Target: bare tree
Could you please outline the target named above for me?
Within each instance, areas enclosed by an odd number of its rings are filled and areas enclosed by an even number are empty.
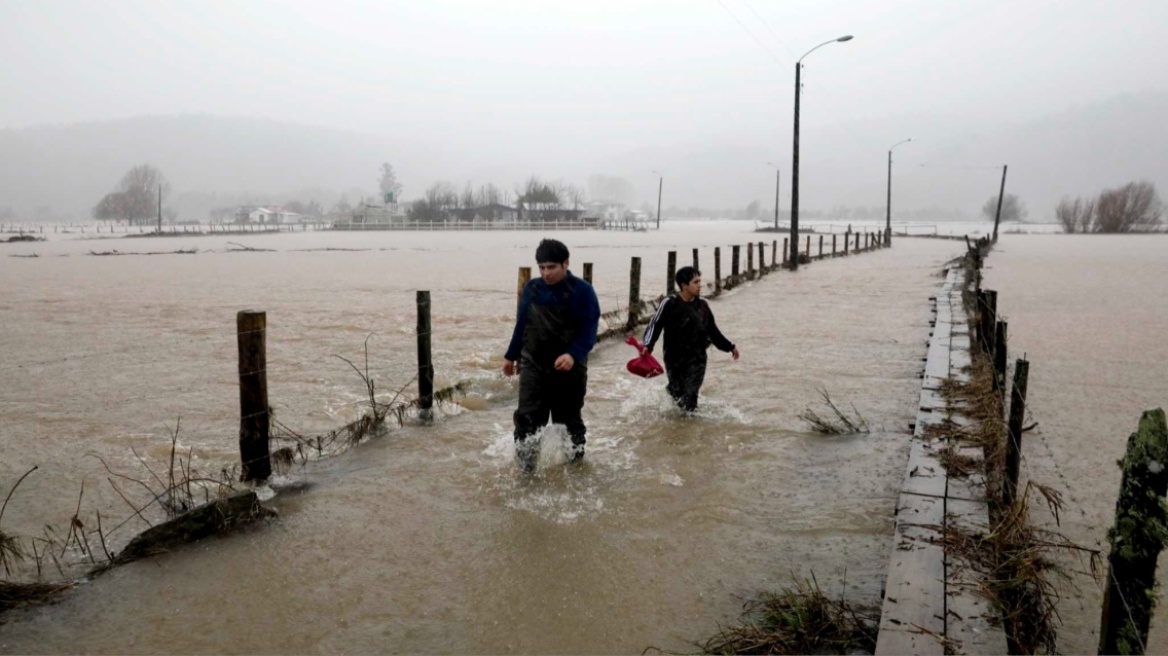
[[[1028,214],[1024,205],[1016,195],[1012,194],[1006,194],[1002,203],[1001,216],[1001,221],[1006,222],[1015,222],[1024,220]],[[993,221],[997,217],[998,200],[998,196],[994,195],[987,200],[981,210],[984,217],[988,220]]]
[[[1163,211],[1163,207],[1154,185],[1146,181],[1129,183],[1119,188],[1106,190],[1101,193],[1095,204],[1095,219],[1093,225],[1093,232],[1102,233],[1123,233],[1149,231],[1154,230],[1160,225]]]
[[[1089,232],[1095,216],[1095,200],[1077,197],[1072,201],[1064,196],[1056,208],[1056,218],[1066,233]]]
[[[100,220],[124,220],[131,223],[146,223],[157,217],[158,202],[169,194],[170,186],[165,177],[160,170],[147,163],[131,168],[123,177],[116,190],[102,198],[92,211],[94,217]]]

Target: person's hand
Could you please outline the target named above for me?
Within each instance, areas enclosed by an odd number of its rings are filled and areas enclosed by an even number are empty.
[[[564,353],[557,358],[554,364],[554,368],[558,371],[564,371],[562,372],[570,371],[574,365],[574,358],[569,354]]]
[[[642,358],[646,356],[650,353],[648,349],[644,347],[643,347],[639,350],[639,354]]]
[[[734,346],[731,353],[733,361],[734,360],[738,360],[739,358],[739,351],[736,346],[735,348]]]
[[[513,376],[515,372],[515,362],[510,360],[504,360],[503,371],[504,375],[508,377]]]

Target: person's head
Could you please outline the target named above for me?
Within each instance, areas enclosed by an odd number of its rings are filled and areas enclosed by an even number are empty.
[[[687,298],[700,297],[702,288],[701,271],[691,266],[685,266],[676,271],[674,279],[677,284],[682,295]]]
[[[569,262],[569,250],[562,242],[552,239],[542,239],[536,250],[536,259],[541,276],[546,284],[553,285],[563,280],[567,274]]]

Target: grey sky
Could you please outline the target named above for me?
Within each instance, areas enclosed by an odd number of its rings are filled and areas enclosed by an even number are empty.
[[[1127,93],[1165,89],[1163,66],[1168,60],[1168,3],[1162,0],[1072,1],[805,0],[801,2],[756,0],[470,2],[246,1],[118,1],[3,0],[0,4],[0,128],[121,118],[146,114],[206,113],[265,117],[394,136],[442,149],[486,149],[501,158],[523,158],[532,172],[568,158],[588,163],[564,173],[583,176],[600,160],[686,144],[744,141],[784,167],[790,163],[794,60],[816,44],[847,33],[855,40],[822,48],[804,61],[803,130],[855,136],[879,164],[883,148],[909,135],[924,143],[945,136],[946,126],[1032,119]],[[469,169],[449,172],[457,181],[490,167],[481,154]],[[683,163],[645,161],[623,168],[677,170]],[[765,175],[760,174],[759,195],[765,200]]]

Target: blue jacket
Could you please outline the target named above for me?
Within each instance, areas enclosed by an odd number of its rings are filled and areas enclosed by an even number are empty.
[[[569,271],[563,280],[554,285],[547,285],[542,278],[534,278],[527,283],[521,295],[515,327],[505,358],[514,361],[522,358],[537,365],[551,367],[560,355],[567,353],[578,363],[584,364],[596,341],[598,320],[600,315],[599,305],[594,289],[588,282],[576,277]]]

